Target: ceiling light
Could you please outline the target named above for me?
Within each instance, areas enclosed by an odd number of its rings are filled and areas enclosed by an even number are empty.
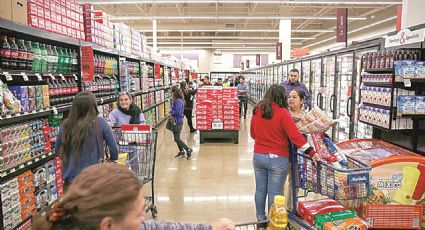
[[[177,40],[181,39],[186,40],[277,40],[280,38],[276,37],[245,37],[217,36],[160,36],[156,38],[159,40]],[[293,37],[290,39],[295,40],[313,40],[317,38],[312,37]],[[154,39],[152,37],[148,37],[149,41],[150,40]]]
[[[126,20],[185,20],[192,20],[190,19],[197,20],[336,20],[336,16],[288,16],[284,17],[280,16],[111,16],[111,20],[119,21]],[[368,17],[349,16],[347,20],[366,20]]]
[[[157,32],[178,32],[182,33],[187,32],[236,32],[261,32],[278,33],[279,31],[280,30],[268,29],[158,29]],[[294,29],[296,30],[292,30],[292,32],[303,33],[320,33],[335,32],[335,30],[329,29]],[[139,32],[152,32],[152,29],[145,29],[147,30],[140,29]]]
[[[82,0],[78,3],[82,4],[86,3],[103,5],[112,4],[144,4],[142,3],[151,4],[165,4],[186,3],[190,3],[194,4],[199,3],[241,3],[272,4],[286,4],[295,5],[328,4],[351,5],[382,5],[387,4],[393,5],[400,4],[403,2],[400,0],[393,0],[381,1],[365,0],[361,1],[357,0],[348,0],[344,1],[330,0],[325,1],[315,0],[296,0],[298,1],[290,0],[171,0],[119,0],[115,1],[111,0],[107,1],[103,0]]]
[[[183,49],[233,49],[253,49],[264,50],[266,49],[275,50],[275,47],[272,46],[268,47],[260,46],[262,47],[250,46],[236,46],[224,47],[216,46],[218,47],[206,46],[160,46],[162,47],[158,47],[158,49],[172,49],[176,50]]]
[[[241,44],[246,45],[273,45],[273,47],[276,43],[274,42],[264,43],[240,42],[157,42],[158,45],[178,45],[182,44],[184,45],[188,44],[195,45],[233,45],[231,44],[237,45]],[[303,43],[290,43],[293,45],[300,45]],[[147,42],[151,44],[154,42]]]

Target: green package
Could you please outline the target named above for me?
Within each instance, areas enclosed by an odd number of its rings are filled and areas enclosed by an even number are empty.
[[[315,216],[314,227],[318,230],[323,230],[323,227],[324,223],[338,220],[342,220],[355,217],[357,216],[355,213],[349,210],[345,210],[343,211],[333,212],[324,214],[320,214]]]

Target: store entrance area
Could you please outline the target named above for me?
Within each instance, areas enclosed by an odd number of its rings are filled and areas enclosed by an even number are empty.
[[[182,138],[194,151],[193,159],[189,160],[182,158],[178,159],[174,158],[178,150],[171,132],[166,129],[164,125],[158,127],[158,142],[156,166],[155,185],[156,204],[158,208],[158,219],[172,221],[196,223],[211,223],[222,217],[228,217],[236,223],[250,222],[255,221],[255,210],[254,201],[255,183],[252,162],[254,141],[249,137],[250,113],[246,119],[241,118],[239,137],[239,144],[235,145],[231,140],[210,139],[203,144],[199,144],[199,131],[195,133],[190,133],[186,121],[183,126]],[[149,190],[149,185],[144,188]]]

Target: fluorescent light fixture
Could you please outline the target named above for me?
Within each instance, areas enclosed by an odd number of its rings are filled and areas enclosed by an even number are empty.
[[[163,50],[170,49],[174,50],[189,49],[233,49],[246,50],[244,49],[257,50],[259,51],[264,50],[275,50],[275,47],[273,46],[264,46],[260,47],[250,46],[237,46],[231,47],[233,46],[227,47],[222,47],[204,46],[160,46],[162,47],[158,47],[158,49]]]
[[[181,39],[186,40],[277,40],[280,38],[276,37],[243,37],[233,36],[235,37],[227,36],[160,36],[156,38],[159,40],[177,40]],[[293,37],[290,39],[295,40],[313,40],[317,38],[312,37]],[[152,40],[153,38],[152,37],[148,37],[148,39]]]
[[[316,20],[336,20],[336,16],[288,16],[284,17],[280,16],[112,16],[110,20],[120,20],[118,21],[127,20],[185,20],[258,20]],[[365,20],[368,18],[366,17],[349,16],[347,20]]]
[[[364,30],[374,26],[379,25],[386,22],[393,20],[394,20],[398,17],[396,16],[395,16],[379,21],[375,22],[366,26],[361,27],[350,31],[349,30],[347,34],[350,34]],[[317,45],[331,40],[336,39],[336,36],[334,36],[320,41],[318,42],[313,43],[303,47],[304,48],[312,47]]]
[[[279,31],[280,30],[270,29],[158,29],[157,32],[178,32],[182,33],[187,32],[235,32],[253,32],[257,33],[259,32],[278,33]],[[329,29],[295,29],[291,31],[293,32],[302,33],[326,33],[335,32],[335,30]],[[146,30],[140,29],[139,32],[152,32],[152,29],[148,29]]]
[[[112,0],[107,1],[101,0],[83,0],[79,1],[80,4],[87,3],[100,5],[117,4],[169,4],[190,3],[194,4],[205,3],[237,3],[244,4],[248,3],[263,4],[288,4],[292,5],[319,4],[328,4],[351,5],[381,5],[385,4],[390,5],[400,4],[403,2],[400,0],[393,0],[381,1],[365,0],[361,1],[357,0],[348,0],[344,1],[338,0],[329,0],[325,1],[315,0],[296,0],[298,1],[290,0],[172,0],[174,1],[168,0]]]
[[[157,42],[157,44],[168,45],[173,45],[177,44],[178,45],[182,44],[184,45],[188,44],[195,45],[222,45],[235,44],[254,45],[275,45],[275,42],[257,42],[259,43],[253,42],[212,42],[184,42],[178,41],[176,42]],[[290,43],[293,44],[302,44],[300,43]],[[147,42],[151,44],[154,42]]]

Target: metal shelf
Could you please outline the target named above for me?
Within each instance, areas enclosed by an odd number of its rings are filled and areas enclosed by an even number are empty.
[[[369,125],[378,129],[379,129],[387,131],[408,131],[413,129],[392,129],[380,126],[364,121],[363,121],[359,119],[359,122],[361,122],[367,125]]]
[[[369,86],[384,87],[392,87],[393,85],[393,83],[389,82],[361,82],[365,85]]]
[[[361,104],[363,104],[367,106],[378,108],[390,110],[394,109],[394,107],[390,106],[388,106],[377,104],[366,102],[361,102]]]
[[[90,46],[92,47],[94,51],[100,52],[112,55],[117,55],[118,57],[119,53],[118,50],[111,48],[107,48],[88,42],[82,41],[81,44],[81,46]]]
[[[393,72],[393,68],[367,68],[363,70],[365,71],[363,72],[374,73],[391,73]]]

